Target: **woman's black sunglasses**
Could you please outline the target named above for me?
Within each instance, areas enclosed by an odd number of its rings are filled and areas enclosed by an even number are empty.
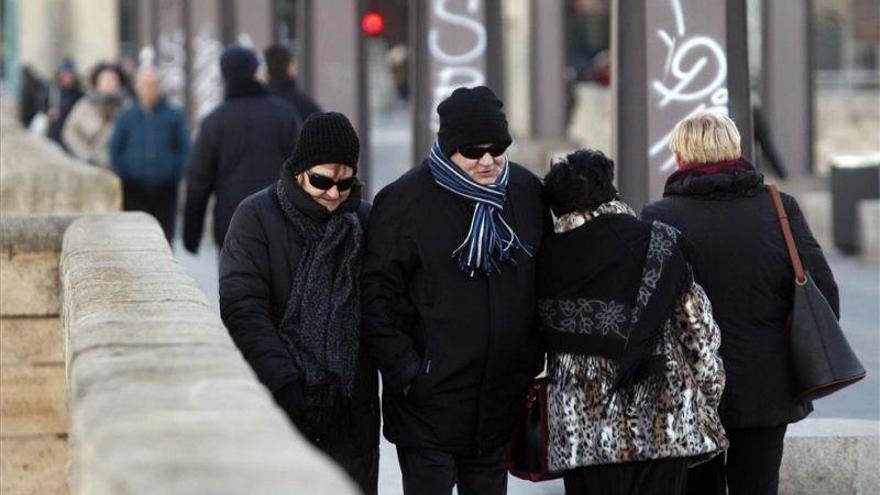
[[[503,154],[507,150],[507,145],[499,144],[493,144],[489,146],[478,146],[474,145],[468,146],[463,146],[458,148],[458,152],[463,156],[469,159],[480,159],[488,152],[492,157],[497,157]]]
[[[336,186],[339,192],[344,192],[359,184],[357,178],[353,176],[348,178],[342,179],[336,181],[331,178],[321,174],[315,173],[308,173],[309,182],[315,188],[326,191]]]

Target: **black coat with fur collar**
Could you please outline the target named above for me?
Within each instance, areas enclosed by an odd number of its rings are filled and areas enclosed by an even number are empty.
[[[787,319],[792,307],[794,276],[775,211],[760,174],[753,170],[690,176],[667,184],[663,200],[647,205],[642,212],[643,219],[662,221],[678,228],[691,243],[695,250],[693,263],[696,279],[707,291],[722,337],[720,352],[727,376],[727,382],[720,408],[724,428],[772,427],[800,420],[812,410],[812,403],[794,400],[791,384]],[[809,271],[835,312],[839,311],[838,290],[821,248],[813,236],[795,199],[787,194],[781,195],[805,269]]]

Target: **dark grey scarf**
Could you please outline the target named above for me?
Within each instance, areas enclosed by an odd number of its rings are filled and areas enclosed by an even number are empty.
[[[303,372],[306,405],[313,407],[330,407],[338,404],[339,394],[350,398],[353,392],[360,336],[359,289],[357,281],[361,263],[363,242],[362,227],[355,211],[360,202],[358,193],[353,190],[349,199],[332,214],[315,202],[295,184],[289,174],[283,174],[276,187],[276,193],[284,213],[304,242],[303,251],[294,275],[292,288],[279,331],[290,340],[296,365]]]

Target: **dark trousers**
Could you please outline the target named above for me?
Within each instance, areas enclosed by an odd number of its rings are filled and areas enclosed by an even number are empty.
[[[584,467],[567,471],[563,475],[566,495],[685,495],[689,458],[672,458]]]
[[[173,181],[159,185],[147,185],[126,181],[123,185],[123,210],[128,211],[142,211],[154,216],[162,228],[166,238],[170,242],[174,235],[177,200],[177,183]]]
[[[430,449],[421,449],[397,447],[398,458],[402,474],[404,495],[450,495],[455,485],[459,495],[505,495],[507,491],[507,465],[506,461],[507,445],[491,452],[480,454],[453,454]]]
[[[778,494],[779,473],[783,452],[786,425],[776,427],[737,429],[726,430],[730,445],[726,455],[720,455],[708,462],[692,468],[688,475],[688,495],[763,495],[774,495]]]

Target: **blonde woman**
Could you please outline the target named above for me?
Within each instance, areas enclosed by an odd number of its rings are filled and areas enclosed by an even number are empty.
[[[720,414],[730,442],[727,454],[689,472],[689,493],[700,494],[724,493],[753,495],[776,494],[786,426],[807,416],[812,410],[812,403],[795,400],[790,384],[788,334],[786,320],[792,307],[794,277],[775,211],[760,174],[741,154],[739,130],[727,116],[711,112],[701,112],[679,122],[672,132],[670,147],[676,158],[677,169],[667,180],[663,199],[645,207],[642,218],[662,221],[679,229],[693,245],[695,276],[710,298],[715,318],[721,330],[721,355],[727,375],[727,384],[721,401]],[[803,263],[833,308],[838,313],[838,291],[829,267],[794,198],[783,193],[783,200]]]

